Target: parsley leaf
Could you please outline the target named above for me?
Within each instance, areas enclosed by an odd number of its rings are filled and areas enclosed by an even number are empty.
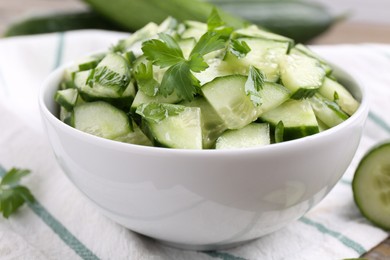
[[[153,74],[153,66],[151,62],[147,62],[145,65],[145,63],[141,63],[135,68],[134,72],[134,76],[137,82],[138,86],[139,89],[148,96],[154,96],[158,93],[159,83],[154,79]]]
[[[156,39],[149,40],[144,42],[141,49],[148,60],[154,62],[152,63],[159,66],[162,68],[168,67],[176,64],[181,61],[185,60],[181,49],[172,37],[166,34],[162,33],[159,35],[162,40]]]
[[[238,58],[241,58],[245,57],[248,52],[252,50],[250,48],[245,41],[241,41],[234,39],[233,38],[230,42],[230,49],[229,47],[230,52]]]
[[[208,68],[209,67],[207,63],[206,63],[201,55],[197,53],[191,55],[189,60],[188,63],[190,67],[191,70],[195,72],[200,72]]]
[[[261,104],[261,95],[259,91],[261,90],[264,83],[264,74],[258,69],[251,65],[249,69],[248,79],[247,80],[245,84],[245,89],[246,93],[250,98],[252,102],[255,106],[257,106]]]
[[[213,51],[214,51],[225,48],[226,42],[226,40],[221,37],[221,34],[214,31],[209,31],[204,34],[201,37],[192,50],[190,56],[196,53],[202,56],[203,56]]]
[[[218,27],[223,26],[225,24],[224,22],[219,15],[219,14],[216,8],[214,7],[212,10],[212,11],[208,18],[207,23],[208,31],[211,31]]]
[[[166,71],[164,75],[160,86],[160,90],[164,95],[168,95],[172,94],[174,90],[176,90],[176,94],[185,100],[190,101],[194,98],[193,97],[197,92],[197,87],[201,87],[199,81],[195,78],[191,72],[190,67],[190,63],[183,61],[172,66]]]
[[[185,107],[185,106],[169,104],[150,102],[152,103],[144,103],[137,107],[136,112],[136,113],[140,115],[147,120],[156,123],[160,122],[168,117],[177,115],[183,111],[184,111]]]
[[[0,182],[0,211],[6,219],[21,206],[27,201],[32,202],[34,201],[34,197],[26,187],[19,184],[21,178],[27,175],[31,171],[23,169],[13,168],[7,172]]]
[[[109,87],[113,88],[114,89],[119,93],[123,92],[128,85],[130,80],[130,79],[129,75],[122,75],[112,70],[105,66],[100,66],[102,67],[97,67],[94,69],[92,69],[87,79],[87,84],[92,88],[94,84],[98,84],[102,86]]]

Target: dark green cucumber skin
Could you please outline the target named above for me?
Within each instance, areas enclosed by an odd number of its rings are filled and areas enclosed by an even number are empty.
[[[358,176],[360,167],[368,160],[369,160],[370,155],[380,151],[382,149],[390,149],[390,140],[387,141],[379,144],[370,149],[363,157],[361,161],[359,163],[356,169],[355,174],[352,181],[352,185],[353,197],[356,205],[359,209],[363,216],[376,226],[382,228],[382,229],[390,231],[390,226],[386,226],[381,223],[379,223],[374,219],[370,217],[370,214],[368,214],[359,206],[360,204],[358,196],[357,198],[357,193],[356,188],[358,184],[357,183]]]
[[[305,43],[329,29],[334,24],[337,19],[329,13],[327,9],[320,5],[306,1],[297,1],[287,0],[283,1],[263,0],[208,0],[209,2],[226,11],[241,17],[252,23],[256,24],[273,32],[293,39],[297,42]]]
[[[71,30],[86,29],[101,29],[123,31],[126,29],[118,25],[105,18],[96,12],[87,10],[88,11],[70,12],[62,12],[45,15],[33,16],[14,23],[7,29],[3,36],[7,37],[23,35],[29,35],[46,33],[57,32],[62,32]]]
[[[292,1],[288,0],[284,1],[260,0],[242,0],[238,1],[232,0],[208,0],[209,3],[196,0],[167,0],[163,1],[159,0],[118,0],[113,4],[109,5],[105,0],[83,0],[87,3],[95,10],[107,18],[127,29],[133,31],[139,29],[149,22],[161,23],[168,16],[172,16],[180,21],[187,20],[197,20],[202,22],[206,22],[213,6],[217,6],[222,17],[228,24],[238,28],[248,23],[254,23],[273,32],[292,38],[297,42],[306,42],[321,34],[331,27],[335,20],[324,7],[308,2]]]
[[[109,4],[104,0],[85,0],[95,11],[64,12],[27,18],[11,25],[3,36],[5,37],[46,33],[83,29],[103,29],[119,31],[135,31],[152,21],[158,23],[162,22],[167,16],[172,16],[181,21],[186,20],[197,20],[206,22],[214,4],[219,8],[223,18],[232,26],[241,27],[248,22],[256,24],[271,31],[291,38],[298,42],[307,42],[324,32],[332,26],[335,20],[324,7],[312,3],[296,1],[246,0],[235,1],[231,0],[207,0],[211,4],[194,0],[169,0],[169,2],[158,0],[118,0],[113,4]]]
[[[189,20],[196,20],[202,22],[207,22],[208,17],[212,11],[213,5],[203,1],[193,0],[116,0],[114,4],[108,4],[106,0],[83,0],[87,3],[97,12],[121,26],[133,31],[140,29],[145,25],[150,22],[160,23],[169,16],[172,16],[180,21]],[[221,10],[219,13],[226,23],[234,27],[241,27],[247,23],[246,21],[238,17],[229,14]]]
[[[281,129],[277,129],[277,125],[274,124],[270,122],[260,119],[256,122],[263,123],[269,123],[270,125],[271,138],[271,142],[274,143],[289,141],[302,138],[308,136],[313,135],[319,133],[319,128],[315,126],[305,127],[289,127]],[[276,135],[278,135],[277,139]]]

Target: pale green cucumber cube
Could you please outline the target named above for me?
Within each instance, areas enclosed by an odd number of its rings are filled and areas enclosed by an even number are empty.
[[[229,75],[231,76],[220,77],[216,78],[212,81],[204,85],[201,90],[204,96],[224,122],[228,129],[238,129],[243,127],[257,119],[258,111],[248,96],[245,91],[245,85],[247,77],[239,75]]]
[[[270,144],[270,128],[268,124],[264,123],[252,123],[242,128],[235,130],[228,130],[219,137],[216,142],[216,149],[232,149],[241,148],[258,147]]]

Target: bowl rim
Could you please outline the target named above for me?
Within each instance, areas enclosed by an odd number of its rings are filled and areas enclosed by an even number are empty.
[[[45,78],[38,91],[38,101],[41,117],[45,117],[51,124],[59,126],[62,131],[96,145],[108,147],[117,150],[129,151],[129,149],[135,149],[136,152],[153,154],[156,153],[161,154],[161,151],[167,155],[183,156],[181,155],[202,156],[215,156],[228,155],[235,156],[239,154],[251,154],[255,152],[265,152],[278,151],[281,149],[286,149],[297,146],[311,145],[312,142],[318,139],[322,139],[326,137],[331,136],[343,128],[353,124],[361,118],[365,121],[368,114],[368,99],[366,93],[365,87],[357,83],[355,79],[347,72],[336,65],[330,64],[341,81],[348,81],[349,84],[353,84],[359,92],[360,97],[357,97],[355,92],[351,94],[360,102],[358,109],[346,120],[338,125],[321,132],[301,138],[258,147],[254,147],[231,149],[223,149],[219,150],[215,149],[187,149],[171,148],[151,146],[146,146],[121,142],[108,139],[92,135],[84,132],[68,125],[63,122],[50,111],[45,102],[46,93],[54,88],[58,88],[59,80],[63,74],[65,69],[75,65],[75,60],[64,64],[60,66],[53,71]],[[347,83],[346,88],[350,91]],[[54,103],[54,95],[53,100]]]

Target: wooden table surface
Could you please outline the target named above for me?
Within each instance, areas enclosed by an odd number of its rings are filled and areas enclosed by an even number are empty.
[[[327,32],[311,42],[311,44],[331,44],[354,43],[385,43],[390,44],[390,25],[359,23],[342,22],[333,27]],[[8,24],[22,17],[37,13],[46,13],[54,11],[75,10],[82,10],[87,7],[80,0],[13,0],[11,1],[0,1],[0,35],[3,33]],[[390,259],[390,237],[369,252],[364,255],[365,258],[375,260],[383,260]]]

